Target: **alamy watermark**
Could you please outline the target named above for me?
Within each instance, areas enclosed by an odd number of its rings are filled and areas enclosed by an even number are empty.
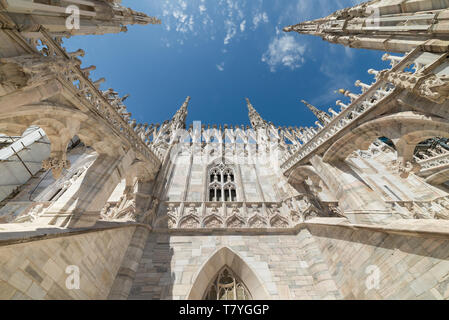
[[[170,158],[173,159],[177,158],[178,163],[190,163],[190,154],[193,153],[193,164],[199,164],[206,165],[210,163],[211,159],[217,159],[225,157],[236,164],[278,165],[283,153],[279,139],[274,139],[269,132],[262,130],[246,129],[244,134],[240,134],[239,129],[229,129],[234,130],[231,134],[227,132],[228,129],[202,129],[201,121],[194,121],[192,128],[188,130],[182,129],[175,130],[169,134],[167,143],[173,147],[170,150]]]
[[[69,15],[66,19],[65,25],[68,30],[79,30],[80,28],[80,10],[78,6],[74,5],[70,5],[66,7],[65,13]]]
[[[366,20],[365,26],[367,27],[376,28],[380,26],[380,9],[377,7],[368,6],[366,9],[366,13],[368,14],[368,18]]]
[[[374,265],[368,265],[365,270],[365,274],[367,274],[367,277],[365,281],[366,290],[365,293],[371,290],[375,289],[379,289],[381,272],[378,266]]]
[[[80,288],[80,271],[78,266],[74,265],[70,265],[66,267],[65,273],[69,276],[67,276],[65,284],[67,289],[70,290],[79,290]]]

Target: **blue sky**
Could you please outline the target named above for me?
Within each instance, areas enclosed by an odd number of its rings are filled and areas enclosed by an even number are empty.
[[[163,25],[129,26],[127,33],[93,36],[78,36],[65,40],[65,46],[71,51],[82,47],[86,52],[82,66],[97,65],[97,70],[91,73],[93,81],[105,76],[106,82],[101,89],[113,88],[122,95],[127,93],[131,96],[126,102],[129,110],[139,122],[156,123],[171,118],[188,94],[192,99],[189,106],[188,123],[198,120],[206,124],[249,125],[244,97],[248,97],[264,119],[282,126],[299,125],[311,125],[317,120],[299,101],[303,98],[323,110],[335,106],[335,101],[342,98],[335,90],[343,88],[359,92],[352,84],[358,79],[370,84],[374,78],[366,72],[369,68],[380,69],[387,68],[385,62],[381,61],[382,52],[346,48],[342,46],[330,44],[317,37],[282,32],[282,27],[302,21],[322,17],[338,9],[351,6],[362,1],[347,0],[123,0],[123,5],[161,19]]]

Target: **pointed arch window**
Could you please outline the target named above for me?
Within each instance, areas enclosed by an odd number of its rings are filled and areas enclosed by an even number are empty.
[[[232,271],[229,267],[225,266],[224,268],[220,270],[218,274],[214,279],[207,289],[203,299],[206,300],[252,300],[251,294],[245,285]]]
[[[209,191],[208,196],[209,201],[237,201],[237,191],[235,181],[235,177],[234,170],[228,166],[220,164],[215,166],[209,170]]]

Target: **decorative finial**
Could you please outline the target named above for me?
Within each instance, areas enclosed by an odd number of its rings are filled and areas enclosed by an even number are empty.
[[[248,114],[251,124],[254,129],[262,128],[266,128],[268,125],[268,124],[259,114],[253,106],[248,98],[245,98],[248,108]]]
[[[175,129],[181,128],[185,128],[185,121],[188,113],[187,109],[190,99],[191,99],[190,96],[187,96],[184,102],[180,108],[175,114],[172,119],[171,122],[174,126]]]
[[[322,124],[326,124],[327,123],[329,119],[329,115],[325,112],[318,109],[314,106],[303,100],[300,101],[307,106],[310,111],[312,111],[317,118]]]

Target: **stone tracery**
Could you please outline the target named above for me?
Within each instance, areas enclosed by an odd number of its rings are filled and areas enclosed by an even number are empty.
[[[209,201],[237,201],[237,193],[233,169],[221,163],[221,164],[215,166],[209,170]]]
[[[252,300],[251,296],[248,290],[243,282],[235,276],[235,275],[226,265],[223,269],[218,272],[218,274],[207,290],[204,296],[204,300]]]

